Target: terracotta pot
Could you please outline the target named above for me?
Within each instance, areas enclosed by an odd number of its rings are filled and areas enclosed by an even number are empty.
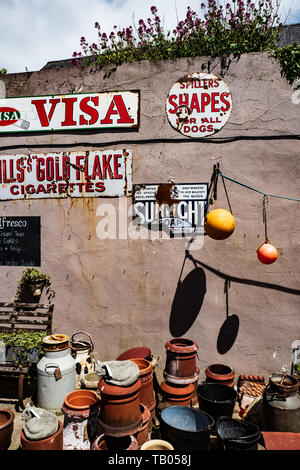
[[[0,409],[0,450],[7,450],[9,447],[11,443],[11,438],[13,430],[14,422],[14,418],[15,416],[13,412],[7,409]]]
[[[128,350],[122,353],[117,359],[118,360],[128,360],[134,358],[140,358],[150,360],[151,356],[151,351],[149,348],[145,347],[137,347]]]
[[[133,358],[129,360],[131,360],[139,367],[140,373],[141,390],[140,395],[140,403],[144,404],[150,411],[152,415],[156,404],[154,392],[153,383],[153,368],[151,362],[145,359],[139,358]]]
[[[122,451],[123,450],[139,450],[138,442],[136,438],[132,435],[121,437],[117,437],[107,436],[102,434],[95,440],[91,447],[91,450],[107,450],[111,451],[116,450]]]
[[[198,346],[194,341],[183,338],[175,338],[168,341],[165,345],[167,357],[164,372],[164,376],[168,382],[183,383],[181,384],[193,383],[198,376],[196,362],[196,358]]]
[[[27,439],[22,429],[21,432],[21,446],[22,450],[63,450],[63,425],[61,421],[59,421],[59,428],[57,432],[51,436],[47,438],[39,440],[31,440]]]
[[[139,430],[135,435],[136,438],[138,442],[138,446],[140,450],[140,448],[148,439],[148,431],[149,423],[151,415],[149,410],[145,405],[141,404],[140,403],[140,407],[142,416],[142,424]]]
[[[160,387],[163,400],[165,402],[172,406],[178,405],[179,406],[191,406],[192,402],[192,397],[195,389],[193,384],[182,385],[178,385],[164,381],[163,381]]]
[[[142,445],[140,450],[146,450],[150,451],[155,450],[160,450],[165,451],[170,450],[174,450],[174,448],[169,442],[159,439],[153,439],[155,440],[151,440]]]
[[[210,382],[221,383],[228,386],[232,387],[234,386],[234,382],[235,374],[234,370],[229,366],[221,364],[212,364],[207,367],[205,371],[206,377],[206,382]]]
[[[136,433],[142,424],[142,418],[139,399],[141,387],[141,384],[139,379],[133,384],[126,387],[119,386],[108,383],[105,379],[101,379],[98,386],[101,396],[101,404],[99,418],[99,424],[106,435],[114,436],[118,437]]]
[[[96,391],[81,389],[83,390],[76,390],[68,394],[65,398],[64,402],[67,407],[76,410],[84,410],[88,409],[92,406],[97,405],[99,401],[99,397]]]

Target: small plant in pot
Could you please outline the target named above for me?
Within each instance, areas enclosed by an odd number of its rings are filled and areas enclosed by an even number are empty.
[[[35,331],[17,330],[19,331],[5,332],[0,332],[0,340],[6,345],[6,362],[12,362],[20,367],[25,366],[31,363],[36,363],[44,352],[43,349],[43,338],[49,334],[45,331]]]
[[[18,281],[18,285],[16,294],[14,300],[18,302],[31,303],[39,303],[43,291],[46,287],[46,293],[48,297],[49,303],[56,293],[51,288],[51,279],[49,275],[44,274],[40,272],[34,268],[28,268],[23,271],[21,279]]]

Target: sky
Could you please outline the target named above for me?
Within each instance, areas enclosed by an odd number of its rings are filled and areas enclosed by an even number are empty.
[[[1,40],[0,57],[0,68],[5,67],[8,73],[15,73],[40,70],[48,61],[61,60],[71,58],[74,51],[81,52],[80,41],[81,36],[85,37],[89,43],[97,42],[97,32],[94,26],[96,21],[100,23],[102,32],[110,33],[115,25],[121,28],[132,25],[132,19],[137,25],[140,18],[146,20],[150,15],[150,6],[155,5],[158,9],[159,16],[164,20],[165,30],[172,30],[177,24],[177,19],[182,20],[185,16],[188,5],[197,12],[201,11],[200,4],[207,0],[0,0],[0,36]],[[286,24],[300,23],[300,0],[281,0],[282,19]]]

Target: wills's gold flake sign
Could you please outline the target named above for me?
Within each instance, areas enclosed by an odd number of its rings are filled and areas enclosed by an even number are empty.
[[[114,197],[130,195],[132,190],[132,151],[128,149],[116,149],[101,151],[85,151],[39,154],[0,156],[0,200],[54,198],[79,197],[98,197],[105,196]]]

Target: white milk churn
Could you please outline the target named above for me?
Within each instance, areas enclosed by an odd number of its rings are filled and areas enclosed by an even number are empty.
[[[85,375],[95,372],[95,361],[93,355],[94,347],[93,342],[91,336],[87,333],[82,331],[78,331],[71,336],[70,343],[71,353],[76,362],[76,389],[81,389],[81,379],[83,379]],[[84,339],[81,339],[83,335]]]
[[[37,406],[55,412],[60,411],[64,402],[65,396],[76,389],[76,362],[70,353],[69,336],[62,334],[54,334],[43,338],[43,344],[44,354],[37,366]]]

